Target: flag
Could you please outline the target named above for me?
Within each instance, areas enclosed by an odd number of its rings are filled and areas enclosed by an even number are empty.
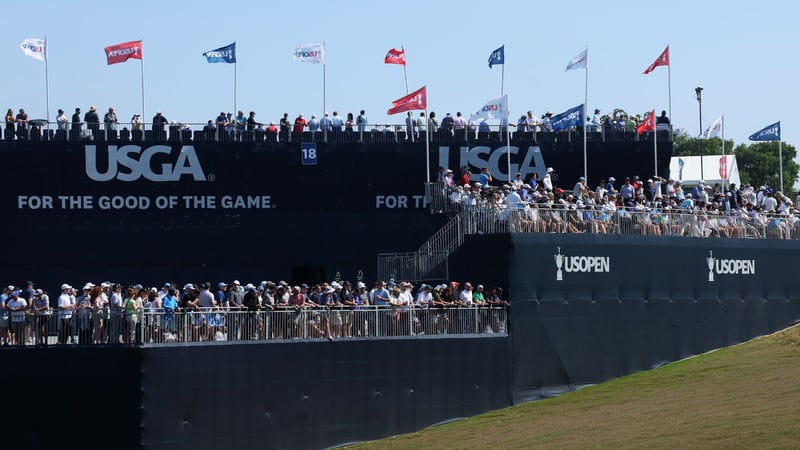
[[[142,41],[131,41],[106,47],[104,48],[107,59],[107,65],[109,65],[124,62],[131,58],[142,60]]]
[[[488,62],[489,68],[491,69],[493,65],[497,64],[504,65],[504,45],[491,53]]]
[[[481,118],[486,119],[500,119],[504,118],[508,115],[507,100],[507,95],[505,95],[491,100],[484,105],[477,112],[470,115],[470,120],[471,122]]]
[[[213,50],[209,51],[203,53],[202,56],[205,57],[208,63],[236,63],[236,44],[235,42],[230,45]]]
[[[391,115],[412,110],[422,110],[426,109],[426,88],[424,85],[423,87],[399,99],[392,102],[392,107],[387,111],[387,115]]]
[[[669,66],[669,46],[667,46],[663,52],[659,56],[642,74],[648,74],[653,71],[656,67],[661,66]]]
[[[385,64],[397,64],[405,66],[406,64],[406,59],[404,49],[398,50],[392,47],[387,53],[385,57]]]
[[[636,130],[638,135],[640,135],[646,131],[655,131],[655,110],[652,110],[651,112],[645,119],[642,123],[637,126]]]
[[[586,68],[587,66],[588,52],[588,48],[583,51],[570,60],[566,67],[565,71],[567,71],[575,69]]]
[[[717,120],[712,123],[703,133],[700,138],[708,139],[712,137],[721,137],[722,133],[723,124],[724,116],[720,116]]]
[[[780,121],[779,121],[764,128],[749,136],[749,140],[754,141],[769,141],[776,140],[780,141],[781,135]]]
[[[560,131],[568,129],[571,127],[583,126],[584,120],[584,105],[582,104],[556,115],[551,118],[551,124],[553,131]]]
[[[297,61],[319,64],[325,64],[324,43],[314,43],[312,44],[306,44],[296,47],[293,58]]]
[[[23,40],[20,46],[25,55],[29,56],[35,59],[42,61],[46,61],[46,41],[43,39],[32,38]]]

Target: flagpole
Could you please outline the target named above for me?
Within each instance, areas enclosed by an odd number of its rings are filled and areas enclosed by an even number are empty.
[[[406,95],[410,94],[409,93],[409,87],[407,73],[407,60],[403,63],[404,73],[406,91]],[[401,50],[405,58],[404,47],[405,46],[401,46]],[[426,112],[426,116],[427,118],[427,114]]]
[[[49,112],[49,86],[48,63],[48,57],[47,50],[48,52],[47,41],[46,36],[44,40],[45,42],[44,54],[45,60],[45,68],[46,90],[46,116],[49,129],[49,121],[50,117]]]
[[[652,117],[653,123],[653,132],[654,154],[654,176],[660,176],[658,170],[658,165],[657,142],[657,127],[655,121],[655,117]],[[652,115],[655,116],[655,109],[653,109]],[[654,200],[656,193],[654,193]]]
[[[513,182],[511,166],[510,138],[510,124],[509,126],[510,113],[507,96],[506,98],[504,98],[506,105],[506,142],[507,154],[508,174],[508,178],[509,184]]]
[[[142,118],[146,118],[145,109],[145,92],[144,69],[143,46],[143,42],[140,38],[140,45],[142,52],[142,58],[140,58],[141,68],[141,83],[142,105]],[[144,122],[146,123],[146,119]]]
[[[503,62],[501,72],[501,96],[505,95],[504,94],[504,70],[505,64],[504,59],[503,57]],[[500,47],[503,48],[503,54],[504,52],[504,44]]]
[[[586,47],[586,57],[587,61],[585,69],[585,88],[584,109],[583,119],[584,137],[583,147],[584,171],[584,177],[587,181],[587,185],[589,183],[588,179],[587,154],[587,141],[588,129],[587,125],[588,89],[588,44]]]
[[[238,115],[237,103],[238,97],[237,93],[238,73],[238,60],[234,60],[234,108],[233,112]],[[236,41],[234,41],[234,47],[235,49],[235,45]]]
[[[325,117],[326,107],[326,49],[326,45],[323,40],[323,118]],[[323,138],[324,142],[327,142],[327,120],[326,124],[323,128]]]
[[[725,160],[725,150],[724,127],[724,113],[721,119],[721,130],[722,152],[722,156],[724,162]],[[722,176],[723,188],[723,192],[726,188],[727,180],[729,172],[728,166],[726,161],[725,166],[725,170],[723,178]]]
[[[671,62],[667,65],[668,69],[668,104],[670,124],[669,130],[670,134],[670,139],[672,136],[672,124],[674,120],[672,116],[671,105]]]
[[[784,190],[783,172],[782,153],[782,144],[780,138],[779,141],[779,154],[780,186],[782,194]]]
[[[426,146],[425,144],[426,156],[425,158],[426,162],[426,183],[430,184],[430,178],[431,180],[430,172],[431,174],[430,167],[430,127],[427,127],[428,124],[426,124]],[[428,121],[427,97],[427,89],[426,92],[426,100],[425,117]],[[427,200],[430,201],[430,199]]]

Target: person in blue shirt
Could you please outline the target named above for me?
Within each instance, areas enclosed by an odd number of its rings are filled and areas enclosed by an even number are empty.
[[[166,295],[162,299],[162,307],[164,310],[164,316],[162,324],[165,331],[171,332],[175,332],[175,321],[174,312],[178,309],[178,305],[175,288],[170,287]]]
[[[308,122],[308,127],[309,131],[313,132],[320,131],[320,122],[317,120],[316,115],[312,115],[310,120]]]
[[[335,132],[340,132],[343,130],[344,122],[340,116],[339,116],[337,111],[333,111],[333,116],[331,120],[332,130]]]
[[[390,294],[386,287],[385,281],[377,281],[375,290],[373,294],[374,305],[379,308],[387,308],[390,304]],[[379,313],[377,336],[386,336],[388,328],[388,322],[384,315]]]
[[[330,132],[331,132],[332,128],[332,122],[327,112],[325,112],[323,117],[320,121],[320,127],[323,131]]]
[[[492,182],[492,177],[488,167],[483,167],[480,174],[479,178],[479,182],[482,188],[484,188],[488,187],[490,182]]]
[[[479,123],[478,127],[478,131],[481,133],[488,133],[490,130],[489,124],[487,123],[485,119]]]

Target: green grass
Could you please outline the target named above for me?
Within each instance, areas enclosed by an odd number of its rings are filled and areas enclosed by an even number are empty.
[[[392,448],[429,449],[600,448],[800,448],[800,327],[796,326],[784,331],[745,343],[670,364],[655,370],[638,373],[549,399],[490,412],[475,417],[413,433],[362,444],[356,449]]]

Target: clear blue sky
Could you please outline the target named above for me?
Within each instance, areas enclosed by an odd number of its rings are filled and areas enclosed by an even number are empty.
[[[141,74],[139,60],[107,67],[102,47],[130,40],[143,39],[146,119],[161,109],[168,119],[194,123],[214,118],[221,110],[233,111],[234,65],[206,63],[201,53],[237,41],[238,110],[255,110],[260,121],[278,120],[283,113],[321,114],[323,107],[323,66],[293,62],[292,52],[299,43],[327,42],[326,109],[344,114],[365,109],[370,122],[400,122],[402,116],[386,117],[391,101],[405,94],[402,66],[382,64],[388,48],[405,46],[410,89],[427,85],[429,109],[438,113],[472,112],[500,93],[502,66],[488,69],[488,55],[503,43],[506,47],[505,86],[513,118],[530,109],[539,116],[548,110],[558,113],[584,101],[584,71],[563,71],[568,61],[588,45],[589,107],[609,112],[618,107],[632,113],[668,109],[668,69],[662,66],[647,76],[641,72],[670,44],[673,125],[698,135],[698,106],[693,88],[703,86],[703,127],[724,113],[726,138],[745,144],[750,133],[780,119],[784,142],[798,145],[797,80],[798,69],[796,20],[800,8],[793,2],[767,0],[753,4],[686,1],[654,2],[571,2],[520,3],[403,1],[387,5],[310,1],[305,3],[180,1],[109,4],[75,0],[53,7],[14,2],[3,6],[4,25],[0,30],[0,58],[5,61],[3,107],[25,108],[32,119],[45,117],[45,64],[24,55],[18,45],[24,38],[47,37],[49,46],[49,80],[51,120],[59,106],[68,112],[95,104],[101,112],[114,105],[122,121],[141,110]]]

